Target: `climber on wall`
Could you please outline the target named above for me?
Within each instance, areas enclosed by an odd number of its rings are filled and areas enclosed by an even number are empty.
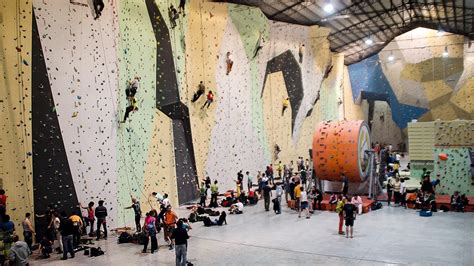
[[[198,90],[194,93],[192,101],[193,103],[197,101],[200,97],[202,95],[205,93],[205,84],[204,86],[203,81],[200,81],[199,85],[198,86]]]
[[[228,74],[230,73],[232,69],[233,63],[231,56],[231,52],[227,52],[226,57],[226,75],[230,75]]]
[[[305,46],[304,44],[301,44],[299,48],[299,62],[300,64],[303,63],[303,57]]]
[[[207,99],[203,106],[200,108],[202,109],[207,106],[208,109],[210,105],[213,101],[214,96],[211,90],[210,89],[207,95]]]
[[[288,107],[290,103],[288,96],[287,98],[283,100],[282,105],[282,113],[281,115],[283,116],[285,112],[285,111]]]
[[[178,12],[173,5],[170,5],[168,12],[170,22],[171,26],[171,27],[173,30],[176,26],[176,21],[179,17],[179,13]]]
[[[259,35],[255,48],[255,50],[253,58],[257,57],[258,53],[263,47],[263,43],[264,41],[262,37],[262,33],[260,31]]]
[[[180,0],[180,2],[178,8],[180,14],[183,14],[183,17],[185,17],[185,8],[186,0]]]
[[[130,97],[135,97],[135,95],[137,92],[139,87],[139,83],[141,79],[139,76],[135,76],[135,78],[129,82],[128,86],[126,90],[126,94],[127,98]]]
[[[129,116],[130,112],[134,111],[134,112],[138,110],[136,98],[131,96],[132,97],[128,97],[129,105],[126,109],[126,111],[122,123],[125,123],[127,119]]]
[[[93,4],[94,10],[96,15],[94,19],[96,20],[102,15],[101,13],[103,10],[105,5],[104,4],[103,0],[93,0]]]

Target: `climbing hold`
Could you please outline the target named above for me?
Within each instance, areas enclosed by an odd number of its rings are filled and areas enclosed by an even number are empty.
[[[439,159],[443,161],[446,161],[448,158],[448,154],[444,153],[440,153],[438,156]]]

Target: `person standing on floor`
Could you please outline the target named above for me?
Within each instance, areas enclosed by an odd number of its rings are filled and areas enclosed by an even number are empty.
[[[81,234],[81,230],[83,227],[83,223],[81,217],[78,215],[79,211],[75,212],[68,218],[72,221],[73,225],[73,248],[76,248],[80,243]]]
[[[171,237],[172,233],[176,226],[176,223],[178,219],[178,217],[175,212],[171,211],[171,206],[169,206],[166,211],[165,216],[164,236],[165,242],[166,240],[169,244],[169,249],[172,250],[173,248],[173,242]]]
[[[156,220],[154,216],[155,213],[152,211],[153,213],[148,213],[146,214],[146,218],[144,224],[143,231],[144,231],[146,235],[146,239],[144,243],[144,247],[142,251],[142,253],[146,253],[148,244],[150,237],[151,243],[151,253],[153,254],[158,248],[157,235]]]
[[[396,176],[395,181],[393,184],[393,189],[395,201],[395,203],[398,207],[400,203],[401,194],[400,191],[401,182],[399,177],[397,177]]]
[[[206,195],[207,197],[206,187],[204,182],[201,182],[200,193],[200,201],[199,205],[203,207],[206,207]]]
[[[13,244],[9,251],[8,260],[9,264],[7,265],[11,265],[20,266],[29,265],[28,258],[31,253],[31,251],[26,242],[22,241],[20,241],[18,235],[14,235],[12,241],[13,239]]]
[[[189,238],[189,236],[186,230],[183,226],[183,222],[184,221],[180,220],[177,222],[177,226],[176,228],[171,235],[171,239],[174,239],[175,243],[175,244],[176,266],[186,266],[187,260],[187,241]]]
[[[204,105],[200,108],[203,109],[206,107],[207,104],[207,108],[209,108],[211,103],[213,102],[214,95],[212,91],[210,90],[209,89],[207,96],[206,96],[207,98],[206,103],[205,101]]]
[[[352,197],[351,202],[353,205],[357,210],[359,215],[361,215],[363,210],[363,202],[361,197],[357,194],[356,194]]]
[[[141,230],[140,219],[141,221],[141,209],[139,201],[135,198],[131,196],[132,205],[124,209],[133,209],[134,211],[135,216],[136,232],[140,232]]]
[[[301,195],[301,189],[302,187],[299,181],[298,180],[295,184],[297,185],[294,187],[294,190],[295,206],[297,210],[299,214],[300,211]]]
[[[336,213],[338,214],[339,218],[339,223],[338,232],[340,235],[344,235],[343,229],[344,215],[343,209],[346,202],[346,200],[344,196],[339,195],[336,205]]]
[[[49,226],[48,225],[48,230],[52,231],[54,233],[51,233],[55,236],[57,243],[56,248],[56,252],[57,250],[59,254],[63,252],[63,246],[61,234],[60,229],[59,231],[60,225],[60,218],[61,218],[58,212],[54,211],[56,212],[53,212]]]
[[[270,201],[271,196],[272,194],[271,192],[271,188],[268,182],[267,182],[263,188],[263,192],[264,202],[265,211],[269,211]]]
[[[26,213],[25,216],[25,218],[22,222],[23,233],[24,239],[27,244],[29,249],[32,250],[33,236],[34,235],[36,234],[34,229],[30,220],[31,215],[30,213]]]
[[[277,214],[281,214],[281,202],[283,193],[283,189],[281,185],[277,185],[276,189],[275,193],[276,191],[276,198],[275,198],[278,203],[278,209],[276,211]]]
[[[298,218],[299,217],[300,219],[301,215],[301,211],[304,210],[306,214],[306,218],[308,219],[310,218],[308,208],[308,197],[306,192],[303,186],[301,186],[300,189],[300,205]]]
[[[393,184],[394,182],[392,177],[389,177],[388,181],[387,182],[387,198],[388,206],[392,205],[391,204],[393,189]]]
[[[199,85],[198,86],[198,90],[194,93],[192,101],[193,103],[197,101],[201,96],[202,95],[205,93],[205,84],[204,86],[203,81],[200,81]]]
[[[69,219],[64,211],[61,214],[62,218],[60,224],[59,230],[61,233],[62,240],[63,244],[63,255],[61,259],[62,260],[67,260],[68,258],[67,254],[70,253],[72,259],[76,256],[75,255],[73,248],[73,237],[74,231],[73,222]]]
[[[87,210],[86,225],[90,226],[90,230],[89,235],[91,237],[93,236],[94,226],[95,217],[94,214],[94,210],[93,205],[94,207],[94,202],[90,201],[87,207],[82,207],[82,205],[80,205],[81,208]]]
[[[0,189],[0,215],[5,215],[6,213],[6,204],[8,196],[6,194],[5,196],[5,191],[4,189]]]
[[[249,171],[246,171],[247,179],[248,183],[247,181],[248,192],[249,191],[252,189],[253,183],[253,177],[251,176]]]
[[[93,4],[94,10],[96,15],[94,19],[96,20],[103,14],[101,13],[103,10],[105,5],[104,4],[103,0],[93,0]]]
[[[351,238],[353,238],[353,231],[354,221],[356,217],[356,215],[355,206],[350,202],[348,202],[344,205],[343,210],[345,220],[346,230],[346,238],[348,238],[350,234],[350,239]]]
[[[216,180],[215,179],[214,184],[212,184],[210,188],[211,190],[211,201],[209,206],[213,208],[214,208],[218,207],[217,198],[219,193],[218,190],[219,190],[218,185],[218,181]]]
[[[97,219],[97,223],[96,240],[99,240],[100,238],[100,227],[103,226],[104,234],[104,238],[106,241],[107,237],[107,232],[106,223],[107,211],[106,207],[103,206],[104,202],[103,200],[99,200],[98,205],[99,205],[95,210],[95,215]]]
[[[406,188],[405,179],[403,178],[401,178],[400,183],[400,196],[401,206],[403,206],[406,210],[406,199],[407,195]]]

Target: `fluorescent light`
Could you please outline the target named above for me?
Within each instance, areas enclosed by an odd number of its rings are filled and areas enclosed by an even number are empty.
[[[334,7],[329,1],[323,8],[326,13],[332,13],[334,11]]]
[[[365,42],[367,45],[372,45],[373,44],[373,40],[369,38],[370,39],[366,39]]]
[[[390,61],[392,61],[396,58],[392,55],[394,54],[390,54],[388,57],[389,62]]]

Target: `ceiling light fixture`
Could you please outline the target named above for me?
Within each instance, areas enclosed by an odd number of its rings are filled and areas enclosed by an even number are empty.
[[[443,54],[443,57],[448,57],[449,53],[448,52],[448,48],[446,44]]]
[[[373,40],[369,38],[365,40],[365,43],[368,45],[372,45],[373,44]]]
[[[323,8],[326,13],[332,13],[334,11],[334,7],[331,2],[330,0],[329,1],[328,0]]]

